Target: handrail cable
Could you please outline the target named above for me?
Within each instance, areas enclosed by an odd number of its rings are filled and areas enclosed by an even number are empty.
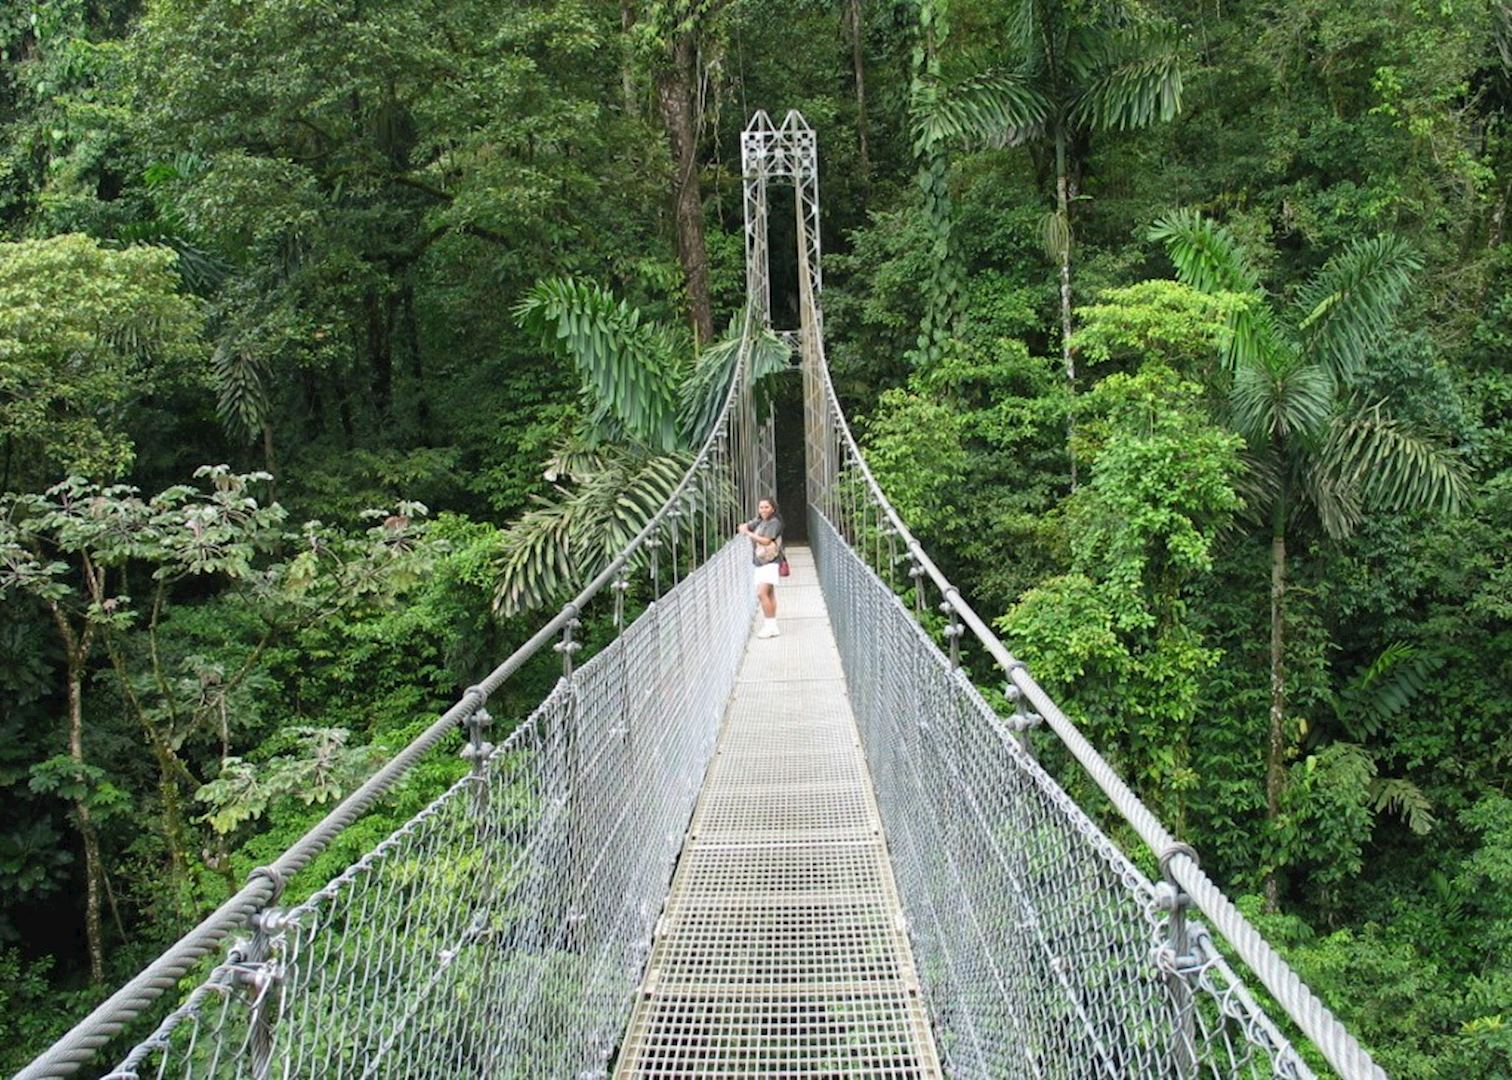
[[[44,1080],[68,1076],[90,1061],[94,1054],[189,972],[195,963],[218,949],[230,934],[249,925],[255,915],[278,897],[287,882],[406,775],[432,749],[485,705],[490,695],[571,625],[591,600],[619,576],[676,511],[696,476],[714,460],[723,440],[736,437],[743,418],[737,404],[748,404],[752,321],[747,316],[731,380],[719,416],[673,492],[642,529],[624,545],[614,559],[542,627],[478,683],[468,688],[458,701],[268,866],[257,867],[238,891],[14,1076],[14,1080]]]
[[[806,221],[798,214],[801,300],[814,325],[807,344],[815,350],[817,376],[821,379],[828,409],[843,440],[843,451],[862,476],[868,495],[900,539],[909,554],[1021,695],[1029,702],[1160,861],[1162,869],[1187,894],[1345,1080],[1386,1080],[1386,1074],[1201,868],[1191,846],[1178,842],[1033,678],[1022,661],[1017,660],[932,559],[888,499],[863,456],[838,399],[825,356],[819,308],[804,267],[807,261]]]

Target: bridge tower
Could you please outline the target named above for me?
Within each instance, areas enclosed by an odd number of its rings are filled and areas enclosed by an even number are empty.
[[[768,243],[768,188],[770,181],[791,184],[795,191],[801,245],[806,249],[800,258],[800,266],[807,262],[802,274],[816,299],[821,287],[817,142],[815,133],[799,112],[789,110],[780,127],[774,126],[766,111],[757,111],[742,135],[742,165],[744,185],[745,242],[748,306],[760,326],[772,329],[770,266]]]
[[[826,410],[817,365],[822,326],[819,300],[822,284],[817,136],[799,111],[789,110],[779,127],[764,110],[755,112],[741,139],[748,315],[756,328],[774,329],[799,351],[804,380],[806,472],[808,500],[813,503],[833,470],[828,439],[820,437]],[[774,183],[791,185],[794,191],[801,321],[797,327],[773,327],[769,235],[769,186]],[[757,485],[771,491],[775,486],[775,439],[770,415],[763,426],[763,438],[757,458],[764,471]]]

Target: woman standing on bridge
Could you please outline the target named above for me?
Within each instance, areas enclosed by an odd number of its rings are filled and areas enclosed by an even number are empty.
[[[773,499],[768,497],[758,502],[758,516],[739,526],[739,532],[750,537],[753,547],[753,563],[757,595],[764,617],[764,625],[756,635],[761,638],[777,637],[775,588],[779,578],[779,567],[782,557],[782,522]]]

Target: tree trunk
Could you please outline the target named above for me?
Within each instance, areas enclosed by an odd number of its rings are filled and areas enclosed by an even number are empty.
[[[870,172],[867,114],[865,96],[863,35],[862,0],[847,0],[847,21],[851,39],[854,86],[857,111],[857,124],[860,168],[863,192],[869,188]]]
[[[1056,142],[1057,190],[1057,210],[1065,230],[1059,262],[1063,364],[1068,382],[1074,383],[1076,375],[1074,359],[1071,346],[1072,323],[1071,264],[1071,234],[1069,210],[1070,202],[1070,179],[1067,167],[1065,137],[1058,134]]]
[[[275,490],[277,471],[273,429],[271,421],[265,419],[261,426],[262,442],[265,470],[274,478],[269,485],[269,501],[275,498]]]
[[[367,315],[367,353],[372,372],[374,410],[381,428],[387,428],[391,413],[393,378],[393,361],[391,327],[392,318],[384,299],[375,288],[369,290],[366,301]]]
[[[428,431],[431,418],[425,375],[424,360],[415,304],[415,288],[413,271],[407,271],[402,288],[400,300],[401,335],[409,358],[409,370],[410,382],[408,393],[413,396],[418,439],[421,445],[429,445],[433,442]]]
[[[1286,690],[1284,661],[1286,570],[1285,501],[1278,498],[1273,521],[1271,581],[1270,700],[1266,768],[1267,823],[1272,835],[1277,826],[1285,783],[1285,723]],[[1268,911],[1278,911],[1283,872],[1278,864],[1268,870],[1264,883],[1265,904]]]
[[[1070,215],[1070,178],[1067,166],[1067,152],[1065,134],[1058,130],[1056,134],[1056,164],[1057,210],[1063,229],[1059,254],[1059,268],[1063,364],[1070,391],[1075,394],[1075,363],[1071,345],[1072,327],[1071,257],[1072,237]],[[1070,464],[1070,483],[1073,491],[1077,486],[1077,462],[1072,443],[1074,432],[1074,415],[1068,410],[1067,425],[1067,445]]]
[[[101,920],[103,867],[98,836],[86,796],[74,800],[75,814],[84,848],[86,883],[85,927],[91,979],[96,985],[104,981],[103,940]],[[85,659],[84,648],[75,646],[67,651],[67,695],[69,752],[71,760],[80,765],[85,763],[82,735],[82,683]]]
[[[620,0],[620,10],[622,33],[621,87],[623,110],[628,117],[638,114],[632,58],[633,52],[629,39],[629,33],[636,23],[636,12],[633,0]]]
[[[668,137],[674,168],[673,197],[679,259],[685,275],[690,321],[700,344],[709,343],[714,337],[712,306],[697,158],[697,129],[693,91],[696,79],[696,55],[692,33],[680,33],[672,44],[670,65],[663,68],[656,80],[659,109]]]

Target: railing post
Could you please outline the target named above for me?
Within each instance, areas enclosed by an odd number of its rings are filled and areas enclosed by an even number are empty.
[[[562,640],[553,646],[554,651],[558,652],[562,657],[563,667],[563,678],[571,682],[574,672],[573,655],[581,649],[581,644],[574,640],[574,631],[581,626],[581,621],[577,617],[576,607],[569,606],[572,610],[572,616],[566,623],[562,632]]]
[[[239,943],[235,948],[244,952],[236,966],[233,978],[247,1001],[249,1010],[247,1041],[251,1077],[255,1080],[267,1080],[272,1066],[274,1045],[273,1030],[279,1018],[280,997],[279,990],[284,977],[271,960],[272,938],[286,926],[284,910],[270,906],[250,918],[255,932],[250,942]],[[282,881],[269,873],[275,884],[275,901],[282,890]]]
[[[915,554],[909,552],[908,559],[910,564],[908,574],[913,582],[916,615],[922,625],[926,610],[925,583],[927,573]]]
[[[669,569],[670,575],[669,588],[675,587],[678,580],[678,519],[681,515],[679,509],[674,505],[667,512],[665,516],[665,530],[670,539],[670,548]]]
[[[650,553],[650,567],[653,589],[653,598],[659,600],[661,595],[660,582],[660,567],[659,550],[662,543],[658,535],[653,534],[644,542]]]
[[[960,642],[964,632],[964,626],[961,622],[953,604],[947,600],[938,605],[940,612],[950,620],[942,632],[948,643],[950,661],[953,668],[960,668],[961,664],[960,655]]]
[[[609,586],[613,594],[613,625],[617,634],[624,629],[625,595],[629,587],[628,570],[622,570],[620,574]]]
[[[563,947],[570,953],[578,948],[578,929],[584,918],[582,907],[583,875],[583,860],[579,849],[582,808],[581,783],[581,738],[579,710],[579,692],[573,657],[581,648],[581,643],[575,640],[575,633],[581,624],[576,606],[569,604],[565,610],[570,614],[563,627],[561,640],[552,647],[562,656],[563,680],[567,685],[566,713],[561,729],[562,749],[564,828],[565,858],[563,872],[571,902],[566,905]]]
[[[474,712],[464,719],[463,723],[467,731],[468,743],[460,750],[460,756],[470,763],[473,783],[473,801],[475,813],[480,816],[488,809],[488,795],[485,774],[485,762],[495,747],[485,739],[485,732],[492,724],[492,716],[481,704]]]
[[[1014,713],[1007,719],[1007,725],[1024,751],[1033,757],[1033,751],[1028,736],[1028,732],[1043,723],[1043,718],[1029,707],[1021,691],[1012,678],[1014,671],[1025,669],[1024,663],[1015,661],[1008,669],[1008,679],[1004,691],[1006,697],[1014,706]]]
[[[1158,865],[1163,879],[1155,887],[1155,906],[1168,915],[1166,942],[1156,950],[1155,961],[1161,971],[1170,996],[1172,1023],[1170,1056],[1173,1075],[1181,1080],[1197,1076],[1198,1054],[1195,1040],[1196,1024],[1192,981],[1202,964],[1193,952],[1186,913],[1192,899],[1179,887],[1170,870],[1171,859],[1179,854],[1187,856],[1196,864],[1197,854],[1189,844],[1177,842],[1160,854]]]

